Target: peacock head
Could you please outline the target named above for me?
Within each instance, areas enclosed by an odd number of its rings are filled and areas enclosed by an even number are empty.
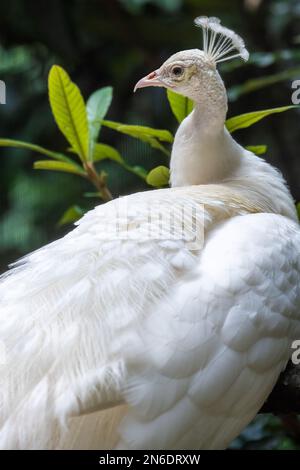
[[[215,78],[219,81],[220,79],[217,69],[217,63],[237,57],[240,57],[247,62],[249,54],[245,47],[244,41],[237,34],[221,25],[218,18],[199,17],[195,19],[196,26],[202,27],[203,37],[203,50],[197,49],[186,50],[176,53],[163,63],[161,67],[139,80],[135,86],[134,91],[140,88],[151,86],[158,86],[168,88],[192,99],[196,98],[201,90],[207,92],[209,87],[209,83],[213,83]]]

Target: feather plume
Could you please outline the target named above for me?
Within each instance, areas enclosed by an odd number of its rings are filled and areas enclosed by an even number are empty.
[[[249,57],[249,53],[246,48],[242,38],[231,30],[221,25],[219,18],[213,17],[199,16],[194,21],[195,25],[202,28],[203,36],[203,51],[209,59],[217,63],[229,60],[236,57],[240,57],[245,61],[247,61]]]

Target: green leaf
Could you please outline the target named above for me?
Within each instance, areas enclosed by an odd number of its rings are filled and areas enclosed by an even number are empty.
[[[89,198],[101,198],[102,196],[100,192],[85,192],[83,195],[84,197]]]
[[[194,105],[193,101],[183,96],[168,89],[167,90],[167,96],[171,109],[177,120],[180,123],[192,112]]]
[[[134,166],[129,168],[129,172],[130,171],[138,176],[144,180],[146,180],[148,172],[147,171],[145,168],[137,165]]]
[[[259,90],[277,83],[288,80],[295,77],[296,79],[300,74],[300,67],[296,67],[285,70],[278,73],[248,80],[244,83],[240,85],[236,85],[232,87],[228,90],[228,96],[231,101],[235,101],[237,99],[242,95]]]
[[[79,89],[71,80],[69,76],[64,69],[59,66],[53,65],[50,71],[48,80],[49,90],[49,98],[52,111],[57,124],[59,128],[79,156],[82,161],[88,160],[88,148],[89,136],[86,111],[84,101]]]
[[[137,125],[127,125],[120,123],[112,121],[105,120],[101,122],[106,126],[123,133],[131,136],[139,138],[150,137],[154,137],[161,141],[171,143],[173,142],[174,138],[171,132],[167,130],[157,129],[145,126]]]
[[[259,145],[255,146],[246,146],[245,148],[250,151],[257,155],[261,155],[265,154],[267,150],[267,146],[265,145]]]
[[[296,205],[297,212],[299,220],[300,220],[300,203],[299,201]]]
[[[284,112],[288,110],[298,108],[298,106],[294,105],[287,106],[258,111],[243,114],[227,119],[226,126],[229,132],[233,132],[239,129],[246,128],[251,126],[262,119],[270,115]]]
[[[102,120],[102,124],[110,128],[122,133],[138,139],[150,145],[154,148],[158,149],[168,156],[171,154],[160,142],[165,142],[172,143],[174,139],[173,135],[167,130],[156,129],[145,126],[133,125],[126,125],[116,122],[106,120]]]
[[[119,163],[123,163],[123,159],[120,153],[113,147],[109,145],[105,144],[97,143],[94,148],[93,160],[95,161],[99,161],[104,159],[108,159],[113,160]]]
[[[137,165],[133,166],[128,165],[125,161],[123,161],[122,166],[124,168],[128,171],[144,180],[145,182],[148,173],[146,169],[142,167]]]
[[[104,87],[94,92],[89,98],[87,102],[87,114],[89,133],[89,159],[92,160],[94,146],[97,141],[99,133],[101,126],[101,122],[104,118],[110,106],[112,99],[112,95],[113,91],[112,87],[108,86],[109,87]]]
[[[79,167],[75,164],[66,162],[62,162],[46,160],[42,160],[34,162],[34,169],[44,170],[48,170],[64,172],[71,173],[82,176],[86,176],[85,172]]]
[[[58,223],[59,226],[61,226],[74,222],[78,220],[84,215],[85,211],[77,205],[73,205],[66,210],[60,219]]]
[[[123,168],[141,178],[146,181],[147,172],[148,173],[146,169],[140,166],[132,166],[128,165],[121,155],[118,150],[113,147],[106,144],[97,143],[94,148],[94,154],[93,158],[94,162],[101,161],[105,159],[109,159],[114,161],[120,164]],[[99,196],[99,193],[93,193],[94,197]],[[71,147],[68,151],[75,153]]]
[[[156,129],[145,126],[135,125],[122,125],[120,129],[118,129],[122,132],[137,138],[144,138],[153,137],[159,140],[159,141],[171,143],[173,142],[174,138],[170,131],[166,130]]]
[[[149,185],[156,187],[161,187],[169,184],[170,172],[168,168],[164,166],[158,166],[150,171],[147,176],[146,181]]]
[[[10,139],[0,139],[0,146],[3,147],[9,147],[20,148],[28,150],[31,150],[40,154],[42,154],[59,161],[72,162],[72,160],[63,154],[46,149],[38,145],[33,144],[21,141],[14,140]]]

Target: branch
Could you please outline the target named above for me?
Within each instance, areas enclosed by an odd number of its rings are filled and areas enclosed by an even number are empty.
[[[260,411],[260,413],[272,413],[278,415],[300,414],[300,365],[294,365],[290,360],[284,372],[282,372],[272,392],[263,406]]]
[[[107,202],[113,199],[112,195],[106,184],[106,176],[103,171],[101,174],[98,174],[94,167],[93,162],[84,162],[83,166],[86,172],[87,177],[94,185],[101,195],[102,199],[106,202]]]

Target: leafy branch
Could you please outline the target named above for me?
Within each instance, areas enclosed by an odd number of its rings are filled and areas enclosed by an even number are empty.
[[[111,104],[113,93],[112,87],[104,87],[94,92],[88,99],[86,105],[78,87],[70,78],[66,71],[60,66],[54,65],[50,71],[48,79],[49,100],[52,112],[57,125],[69,144],[67,151],[69,155],[51,150],[35,144],[9,139],[0,139],[0,146],[30,150],[37,154],[46,156],[49,160],[38,160],[34,162],[33,167],[38,170],[55,171],[74,174],[88,180],[97,191],[93,193],[85,193],[86,197],[99,197],[105,202],[113,199],[112,194],[108,186],[108,175],[102,169],[98,170],[97,165],[107,159],[113,161],[146,182],[147,170],[139,165],[132,166],[127,163],[118,150],[111,146],[98,141],[99,135],[102,125],[109,127],[123,133],[139,139],[164,153],[169,158],[170,152],[164,143],[171,144],[174,136],[167,130],[160,130],[142,126],[131,126],[104,120]],[[69,223],[78,219],[84,212],[79,206],[75,205],[67,209],[61,218],[60,223]]]

